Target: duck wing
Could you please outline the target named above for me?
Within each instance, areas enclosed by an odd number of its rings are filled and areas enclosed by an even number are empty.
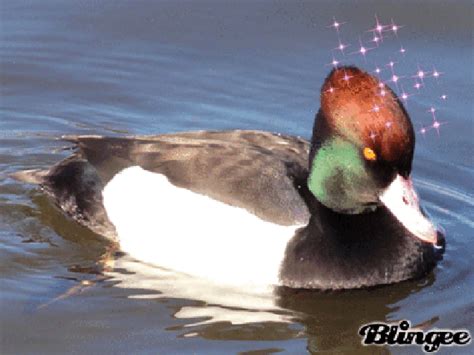
[[[152,136],[114,137],[92,136],[63,136],[64,140],[74,143],[75,151],[73,155],[54,166],[45,176],[41,185],[64,211],[82,224],[101,234],[110,229],[110,225],[103,207],[102,190],[113,177],[128,167],[137,166],[154,173],[165,175],[172,184],[212,198],[230,205],[246,209],[263,220],[282,225],[306,224],[309,220],[309,212],[305,200],[309,143],[301,138],[258,131],[233,130],[221,132],[200,131]]]
[[[309,220],[309,212],[298,191],[298,186],[305,181],[307,174],[306,166],[309,148],[308,142],[299,138],[256,131],[236,131],[216,132],[202,131],[156,136],[139,136],[128,138],[110,138],[89,136],[67,137],[78,145],[80,156],[94,166],[104,184],[123,169],[132,166],[139,166],[145,170],[165,175],[175,185],[210,197],[230,205],[244,208],[265,220],[284,225],[304,223]]]

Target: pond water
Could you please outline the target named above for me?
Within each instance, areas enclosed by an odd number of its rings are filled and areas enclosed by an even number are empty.
[[[0,176],[1,352],[5,354],[36,353],[183,353],[214,354],[245,352],[255,354],[276,352],[299,353],[421,353],[419,348],[362,347],[357,331],[361,324],[377,320],[392,322],[403,319],[426,328],[464,328],[474,332],[473,299],[474,212],[472,3],[414,2],[355,3],[294,1],[160,1],[69,2],[49,1],[4,1],[0,6],[1,107],[0,120]],[[203,129],[262,129],[309,138],[315,113],[319,106],[319,87],[331,68],[331,49],[338,45],[337,34],[330,26],[334,16],[343,23],[338,36],[349,45],[344,56],[333,50],[335,58],[371,71],[379,64],[386,78],[393,74],[386,64],[393,59],[397,75],[402,76],[398,93],[410,93],[406,106],[418,131],[434,123],[429,108],[437,108],[436,117],[442,124],[438,134],[434,128],[418,135],[414,167],[415,185],[431,217],[446,230],[447,247],[444,259],[427,278],[373,289],[341,292],[277,291],[268,295],[226,288],[136,262],[125,255],[111,253],[106,243],[61,215],[33,186],[9,179],[8,174],[24,169],[48,167],[67,155],[67,144],[56,139],[64,134],[94,134],[113,135],[154,134]],[[383,43],[363,57],[355,53],[375,22],[374,14],[386,25],[392,19],[403,26],[396,35],[387,31]],[[439,79],[426,77],[420,90],[413,88],[415,73],[421,68],[432,73],[435,68],[442,73]],[[446,348],[444,353],[469,353],[468,348]]]

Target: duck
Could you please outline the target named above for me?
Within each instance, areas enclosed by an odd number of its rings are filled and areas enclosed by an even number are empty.
[[[445,247],[444,235],[422,208],[411,177],[415,145],[415,135],[412,122],[403,104],[392,90],[376,77],[354,66],[334,68],[323,82],[320,97],[320,107],[315,117],[311,140],[283,134],[253,130],[199,131],[145,136],[113,137],[86,135],[61,137],[73,145],[73,154],[48,169],[23,171],[16,174],[15,178],[36,184],[69,218],[116,243],[121,251],[142,262],[224,284],[241,287],[283,287],[301,289],[338,290],[379,286],[423,277],[432,271],[442,257]]]

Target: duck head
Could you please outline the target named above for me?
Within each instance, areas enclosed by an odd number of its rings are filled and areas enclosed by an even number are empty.
[[[404,227],[416,237],[426,242],[436,244],[437,240],[437,231],[433,224],[421,211],[418,198],[410,176],[415,144],[415,135],[411,121],[403,105],[391,89],[373,76],[354,67],[343,67],[332,70],[321,88],[321,108],[317,115],[313,131],[310,159],[310,174],[308,180],[308,188],[323,205],[339,213],[350,214],[366,213],[385,205]]]

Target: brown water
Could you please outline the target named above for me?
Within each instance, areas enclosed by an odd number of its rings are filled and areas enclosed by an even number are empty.
[[[473,177],[473,98],[472,5],[468,2],[355,3],[283,1],[232,2],[202,1],[122,2],[2,1],[1,6],[0,40],[1,71],[0,144],[1,350],[2,354],[43,353],[182,353],[215,354],[243,352],[332,353],[420,353],[421,349],[362,347],[356,330],[364,323],[377,320],[394,321],[406,318],[427,328],[466,328],[474,332],[473,302],[474,272],[472,268],[474,216]],[[281,291],[274,294],[253,294],[243,290],[228,289],[138,263],[123,255],[109,255],[107,244],[59,214],[34,187],[8,179],[8,174],[19,170],[48,167],[67,154],[57,137],[63,134],[150,134],[199,129],[261,129],[309,137],[314,115],[318,107],[318,91],[332,61],[329,49],[337,44],[334,31],[328,28],[333,16],[348,22],[341,33],[357,50],[357,34],[372,26],[375,12],[386,23],[392,17],[403,26],[397,39],[393,38],[363,60],[354,55],[348,60],[369,70],[394,58],[400,73],[414,73],[417,64],[431,70],[433,65],[444,73],[438,82],[427,82],[424,94],[411,97],[407,107],[417,127],[431,123],[431,116],[426,111],[443,91],[449,99],[439,107],[438,115],[443,123],[439,138],[433,130],[418,138],[414,169],[415,183],[431,217],[446,229],[447,243],[445,258],[428,278],[380,288],[336,293]],[[471,348],[446,348],[442,353],[473,353]],[[400,42],[408,50],[404,58],[396,54]],[[405,78],[407,87],[411,89],[411,78]]]

